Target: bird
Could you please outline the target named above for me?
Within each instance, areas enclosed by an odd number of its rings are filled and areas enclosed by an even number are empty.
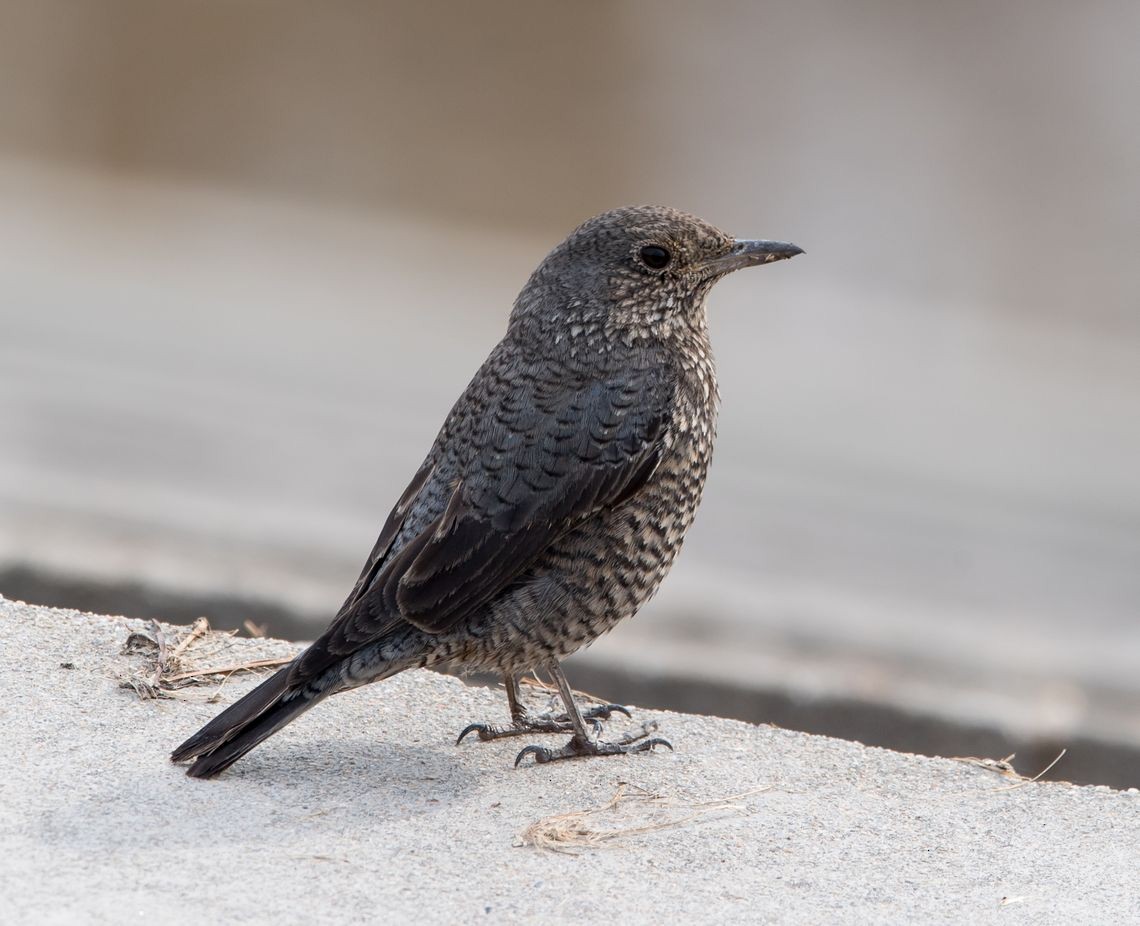
[[[548,733],[572,734],[563,747],[527,746],[515,759],[516,768],[528,756],[537,764],[582,757],[629,754],[672,744],[643,730],[611,742],[600,738],[601,721],[626,708],[608,703],[585,712],[578,706],[559,662],[636,613],[656,592],[678,554],[700,501],[713,451],[720,398],[705,306],[712,285],[733,271],[790,258],[804,251],[790,242],[732,237],[697,217],[665,206],[629,206],[602,213],[582,223],[545,257],[516,298],[504,334],[449,412],[426,458],[390,512],[356,583],[324,633],[287,665],[226,709],[171,753],[192,778],[212,778],[322,699],[414,668],[430,667],[498,673],[504,679],[511,724],[471,723],[459,737],[474,733],[481,739]],[[540,668],[554,680],[566,712],[532,713],[522,702],[519,677]]]

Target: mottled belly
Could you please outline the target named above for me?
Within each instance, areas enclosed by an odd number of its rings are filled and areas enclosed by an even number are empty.
[[[697,454],[691,446],[666,458],[642,491],[618,509],[598,515],[553,544],[528,571],[529,576],[474,619],[455,638],[461,652],[455,652],[452,660],[472,667],[502,671],[522,671],[572,654],[632,615],[654,595],[672,565],[699,505],[712,446]]]

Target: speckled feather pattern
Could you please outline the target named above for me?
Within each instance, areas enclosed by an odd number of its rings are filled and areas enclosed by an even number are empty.
[[[439,633],[404,624],[359,649],[355,644],[388,618],[381,601],[367,593],[340,618],[350,658],[317,684],[351,688],[410,666],[442,665],[515,673],[573,653],[633,614],[654,595],[674,561],[698,507],[713,451],[719,396],[704,304],[713,281],[676,280],[635,271],[608,275],[604,299],[590,298],[591,285],[568,285],[563,261],[588,265],[609,249],[588,222],[541,266],[519,298],[508,331],[453,408],[421,470],[432,473],[387,552],[389,561],[441,516],[458,481],[488,520],[520,503],[509,487],[521,483],[533,492],[566,492],[567,473],[587,471],[607,457],[620,464],[633,457],[654,423],[657,455],[651,477],[624,503],[565,521],[544,537],[546,544],[518,579]],[[731,244],[729,237],[693,219],[696,236],[690,250],[721,252]],[[654,236],[654,229],[632,237],[624,227],[617,237],[637,243]]]
[[[699,504],[713,452],[719,397],[705,308],[708,291],[727,271],[778,257],[761,248],[755,259],[739,249],[772,242],[738,242],[701,220],[663,207],[632,207],[603,214],[583,224],[545,258],[517,298],[506,332],[452,409],[422,465],[391,512],[356,584],[327,631],[290,665],[232,706],[174,751],[175,760],[198,757],[189,774],[213,776],[324,696],[368,683],[412,667],[445,665],[513,674],[561,660],[631,616],[654,595],[676,558]]]
[[[654,595],[676,557],[697,509],[712,456],[718,400],[711,349],[705,332],[690,331],[674,350],[630,348],[620,344],[603,352],[614,373],[625,381],[624,395],[637,403],[624,413],[643,417],[649,411],[663,416],[660,459],[645,486],[618,507],[599,511],[553,540],[528,567],[525,577],[466,616],[459,624],[437,635],[409,627],[357,652],[343,670],[343,685],[361,684],[390,673],[393,666],[455,664],[471,669],[519,672],[573,653],[633,614]],[[478,429],[488,412],[483,404],[461,400],[440,437],[442,445]],[[448,492],[436,488],[413,520],[409,518],[392,548],[397,551],[442,512]],[[460,463],[442,454],[441,465],[429,455],[427,466],[439,465],[438,486],[450,484]],[[565,463],[582,466],[599,445],[591,435]],[[656,386],[643,392],[630,384],[637,369]],[[481,391],[484,385],[482,373],[468,390]],[[502,414],[502,404],[493,400],[490,415]],[[566,381],[565,370],[545,382]]]

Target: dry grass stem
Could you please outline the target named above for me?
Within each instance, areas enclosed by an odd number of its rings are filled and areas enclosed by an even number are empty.
[[[995,771],[1005,777],[1014,779],[1016,783],[991,790],[995,792],[1003,792],[1017,789],[1038,781],[1059,763],[1067,752],[1067,748],[1062,748],[1059,754],[1043,769],[1030,779],[1018,773],[1011,763],[1016,754],[1011,754],[1002,760],[986,759],[974,757],[952,757],[954,761],[958,761],[991,771]]]
[[[256,660],[216,667],[204,667],[164,677],[166,682],[176,682],[191,679],[203,679],[209,676],[226,675],[240,671],[249,671],[262,668],[280,667],[293,661],[293,657],[281,657],[275,658]]]
[[[1057,765],[1067,752],[1067,748],[1062,748],[1059,754],[1043,769],[1036,775],[1028,779],[1023,779],[1014,784],[1000,788],[993,789],[994,791],[1003,792],[1017,789],[1038,781],[1053,768]]]
[[[206,618],[198,618],[190,628],[172,641],[157,622],[151,621],[144,630],[129,634],[122,651],[123,655],[142,656],[147,660],[141,667],[120,675],[121,686],[133,689],[143,699],[182,697],[181,689],[214,683],[218,676],[228,677],[234,673],[281,666],[291,661],[293,656],[278,656],[264,650],[268,648],[279,649],[278,645],[259,645],[250,659],[219,663],[219,656],[232,647],[233,632],[212,631]]]
[[[1010,777],[1020,781],[1025,779],[1014,768],[1012,764],[1015,754],[1011,754],[1000,760],[975,757],[951,757],[952,761],[957,761],[1000,774],[1005,777]]]
[[[203,637],[210,632],[210,626],[208,620],[204,617],[199,617],[194,622],[189,633],[184,636],[176,645],[169,655],[169,661],[177,660],[194,642]]]
[[[619,782],[617,790],[607,803],[598,807],[549,816],[534,823],[520,834],[521,844],[564,854],[578,854],[583,850],[612,846],[628,838],[662,830],[676,828],[705,819],[720,812],[747,813],[748,807],[740,803],[745,798],[771,790],[770,785],[718,799],[696,802],[668,798],[624,782]],[[623,817],[628,818],[626,825],[597,826],[591,823],[593,819]]]

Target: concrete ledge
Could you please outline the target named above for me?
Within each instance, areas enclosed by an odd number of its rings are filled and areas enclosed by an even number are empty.
[[[1135,864],[1140,845],[1140,794],[1060,784],[1023,784],[965,763],[903,755],[852,743],[707,717],[653,712],[678,752],[514,770],[510,765],[522,742],[451,744],[467,721],[503,716],[503,696],[427,672],[411,673],[325,703],[270,740],[217,782],[192,781],[167,762],[168,750],[219,709],[203,700],[214,688],[188,689],[186,699],[141,700],[119,682],[146,660],[121,654],[127,636],[144,622],[32,607],[0,599],[0,715],[6,747],[0,755],[0,903],[9,922],[360,922],[676,920],[692,922],[1119,922],[1140,920]],[[290,643],[233,639],[218,653],[219,665],[292,652]],[[610,811],[533,827],[552,815],[605,806],[624,783],[625,799]],[[619,832],[599,849],[582,845],[581,830]],[[528,830],[573,853],[561,854],[522,844]],[[220,695],[227,702],[254,683],[251,675],[229,680]],[[706,803],[735,795],[728,807]]]

